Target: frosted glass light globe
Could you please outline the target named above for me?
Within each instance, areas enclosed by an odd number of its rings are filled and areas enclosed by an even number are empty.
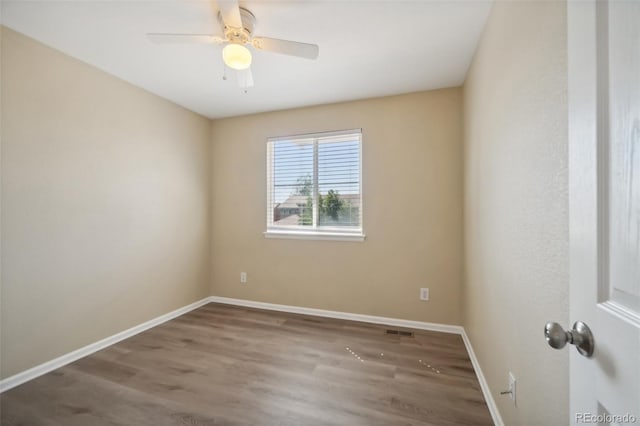
[[[236,70],[244,70],[250,67],[252,60],[251,52],[245,47],[239,44],[235,44],[231,43],[226,45],[223,49],[222,53],[225,64],[229,67]]]

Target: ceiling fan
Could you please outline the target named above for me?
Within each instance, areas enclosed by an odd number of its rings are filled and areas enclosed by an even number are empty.
[[[224,45],[222,55],[225,65],[238,72],[238,84],[245,89],[253,85],[253,79],[250,67],[252,60],[251,52],[246,46],[259,50],[294,56],[309,59],[317,59],[319,52],[318,45],[278,39],[253,35],[256,18],[247,8],[240,7],[237,0],[218,0],[219,11],[217,16],[223,30],[224,35],[202,34],[148,33],[148,38],[155,43],[192,43]]]

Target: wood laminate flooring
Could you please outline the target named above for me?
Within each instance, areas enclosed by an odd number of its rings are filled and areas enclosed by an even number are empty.
[[[492,420],[460,335],[416,330],[412,337],[386,333],[388,326],[253,309],[211,303],[33,380],[0,395],[1,425],[49,426],[226,425],[349,425],[492,425]]]

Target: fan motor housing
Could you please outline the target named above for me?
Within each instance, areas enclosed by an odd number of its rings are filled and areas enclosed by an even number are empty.
[[[239,6],[239,8],[242,24],[242,28],[236,28],[227,26],[223,21],[221,13],[218,13],[218,19],[224,30],[225,37],[232,43],[243,44],[249,43],[250,42],[256,20],[254,15],[249,10]]]

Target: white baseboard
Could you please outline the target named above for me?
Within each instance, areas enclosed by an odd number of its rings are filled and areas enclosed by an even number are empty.
[[[219,303],[277,311],[340,319],[409,328],[434,331],[458,334],[463,333],[463,328],[459,326],[425,322],[359,314],[302,307],[287,305],[276,304],[215,296],[211,296],[209,301]]]
[[[107,347],[163,323],[200,307],[210,302],[209,298],[205,298],[201,300],[175,310],[123,331],[46,362],[2,380],[0,380],[0,393],[4,392],[47,373]]]
[[[449,325],[376,316],[293,306],[214,296],[211,296],[198,301],[96,342],[7,378],[0,381],[0,393],[4,392],[17,386],[107,347],[200,307],[211,302],[269,310],[364,322],[424,330],[452,333],[461,335],[475,371],[494,423],[498,426],[504,426],[503,422],[467,335],[462,326]]]
[[[465,330],[463,328],[461,335],[475,371],[485,399],[494,423],[497,426],[505,426],[492,395],[477,358]]]

